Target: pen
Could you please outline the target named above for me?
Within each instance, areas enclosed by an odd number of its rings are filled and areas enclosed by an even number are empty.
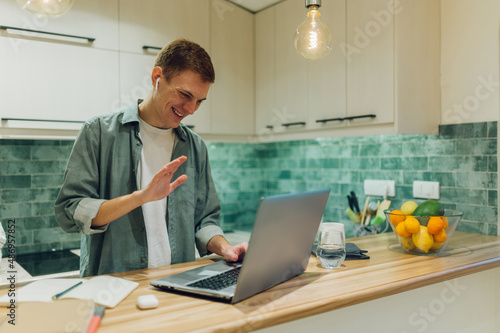
[[[102,318],[104,314],[105,308],[104,306],[96,306],[94,312],[94,314],[88,327],[87,332],[88,333],[95,333],[100,324],[101,318]]]
[[[57,294],[52,297],[53,300],[57,300],[58,299],[65,294],[75,288],[83,283],[83,281],[81,281],[76,284],[65,290]]]

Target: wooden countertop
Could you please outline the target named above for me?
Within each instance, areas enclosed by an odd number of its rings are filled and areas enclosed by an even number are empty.
[[[345,261],[342,268],[331,272],[326,272],[312,256],[306,272],[269,290],[234,305],[162,291],[149,285],[150,281],[211,262],[207,260],[121,273],[112,275],[139,282],[140,286],[114,309],[107,310],[98,333],[113,332],[137,332],[146,330],[154,332],[237,332],[250,331],[310,316],[436,283],[500,266],[500,237],[459,232],[455,232],[443,256],[423,256],[404,254],[397,246],[395,237],[392,233],[349,239],[367,252],[372,259]],[[137,296],[154,293],[161,303],[158,308],[150,310],[139,310],[136,305]],[[0,315],[7,313],[1,308]]]

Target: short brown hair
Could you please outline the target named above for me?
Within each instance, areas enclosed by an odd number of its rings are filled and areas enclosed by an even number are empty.
[[[199,45],[191,41],[184,39],[177,39],[166,45],[158,54],[155,61],[155,66],[161,67],[166,80],[169,81],[176,75],[185,70],[191,70],[199,74],[204,82],[214,83],[215,79],[215,73],[211,59],[207,52]]]

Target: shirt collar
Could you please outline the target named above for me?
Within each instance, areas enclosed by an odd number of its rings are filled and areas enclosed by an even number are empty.
[[[122,124],[125,124],[133,122],[139,123],[139,104],[144,100],[140,99],[134,104],[132,104],[125,109],[124,112],[122,120]],[[173,128],[179,138],[184,141],[188,140],[187,139],[187,135],[185,126],[181,123],[177,128]]]

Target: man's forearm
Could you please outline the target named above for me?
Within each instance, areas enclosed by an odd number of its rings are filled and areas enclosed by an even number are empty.
[[[223,256],[225,256],[225,254],[231,246],[224,237],[220,235],[215,235],[217,236],[212,237],[208,243],[207,246],[207,250],[213,253]]]
[[[105,225],[123,216],[138,207],[144,204],[138,191],[133,192],[133,193],[119,197],[103,202],[99,209],[98,213],[92,221],[91,226],[93,227],[97,227]]]

